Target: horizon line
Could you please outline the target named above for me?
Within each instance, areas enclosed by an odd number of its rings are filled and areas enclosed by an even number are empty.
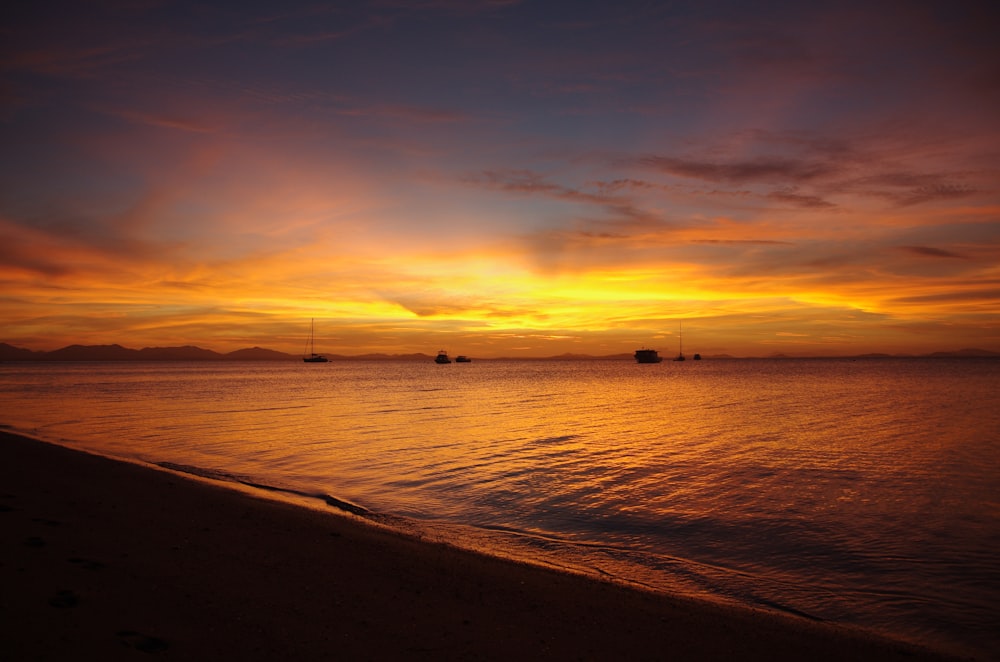
[[[127,347],[118,343],[90,345],[72,344],[53,350],[33,350],[0,341],[0,362],[66,361],[93,361],[104,362],[146,360],[152,361],[189,360],[225,360],[278,361],[299,359],[299,355],[257,346],[242,348],[228,352],[220,352],[195,345],[161,346],[144,347],[139,349]],[[811,359],[904,358],[981,358],[1000,357],[1000,352],[978,348],[964,348],[956,350],[942,350],[920,354],[906,353],[867,352],[853,354],[794,354],[786,352],[777,352],[767,355],[736,356],[726,353],[701,355],[705,359],[725,360],[730,359]],[[631,351],[609,354],[592,354],[567,352],[555,355],[539,356],[503,356],[469,357],[486,361],[517,360],[624,360],[634,358]],[[322,353],[331,361],[368,360],[432,360],[435,355],[418,351],[407,353],[370,352],[359,354]],[[63,358],[49,356],[54,354],[67,353],[72,350],[87,351],[107,350],[138,354],[159,352],[164,354],[181,352],[202,353],[202,357],[162,356],[155,358],[141,356],[113,358]],[[231,358],[235,354],[246,354],[256,352],[272,358]],[[207,353],[215,356],[203,356]]]

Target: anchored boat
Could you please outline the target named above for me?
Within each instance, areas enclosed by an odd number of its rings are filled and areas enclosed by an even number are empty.
[[[662,361],[662,359],[658,354],[657,350],[643,348],[635,351],[634,357],[637,363],[658,363]]]
[[[310,347],[310,354],[303,357],[303,361],[307,363],[322,363],[329,362],[327,358],[314,352],[314,320],[311,320],[310,335],[309,343]]]

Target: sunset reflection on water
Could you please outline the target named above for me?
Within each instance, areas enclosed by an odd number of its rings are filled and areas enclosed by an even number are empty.
[[[996,476],[1000,475],[999,362],[967,360],[743,360],[638,365],[621,361],[479,361],[469,364],[338,362],[316,366],[263,363],[0,365],[0,396],[5,404],[4,423],[29,433],[118,456],[195,468],[207,474],[350,501],[429,537],[667,590],[678,590],[861,625],[962,650],[983,650],[998,645],[991,625],[1000,591],[995,583],[1000,532]]]

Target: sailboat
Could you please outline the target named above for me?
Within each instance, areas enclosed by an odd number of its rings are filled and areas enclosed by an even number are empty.
[[[682,327],[679,321],[679,336],[678,334],[679,351],[678,355],[672,360],[677,361],[686,361],[685,357],[682,351]]]
[[[307,363],[324,363],[328,362],[328,358],[314,352],[314,318],[311,322],[310,333],[310,338],[309,342],[310,346],[310,354],[303,357],[303,361]]]

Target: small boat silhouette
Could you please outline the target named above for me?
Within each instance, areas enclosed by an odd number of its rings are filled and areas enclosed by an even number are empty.
[[[310,335],[309,344],[310,342],[310,354],[303,357],[303,361],[307,363],[324,363],[329,362],[327,358],[314,352],[314,320],[311,320]]]
[[[679,326],[678,341],[679,351],[677,356],[672,360],[677,361],[686,361],[685,357],[682,351],[682,329],[680,321]]]

